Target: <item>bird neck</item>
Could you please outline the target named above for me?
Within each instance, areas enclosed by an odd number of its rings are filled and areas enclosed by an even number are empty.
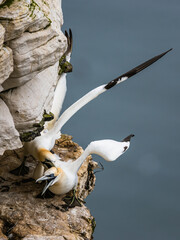
[[[77,173],[79,169],[83,163],[86,159],[92,152],[90,149],[89,144],[88,146],[79,158],[71,163],[71,171],[74,171],[72,172]]]
[[[42,163],[46,165],[47,163],[47,167],[52,167],[51,166],[51,165],[53,166],[56,162],[57,161],[57,157],[56,155],[51,153],[51,152],[44,148],[40,148],[39,150],[38,148],[38,152],[37,154],[38,160]],[[48,165],[49,163],[49,166]]]

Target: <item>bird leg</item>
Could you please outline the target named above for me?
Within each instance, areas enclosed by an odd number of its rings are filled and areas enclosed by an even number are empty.
[[[98,170],[97,170],[93,173],[95,174],[99,172],[102,172],[104,169],[104,167],[100,161],[96,169],[100,169]]]
[[[11,170],[10,173],[15,175],[18,176],[23,176],[29,173],[29,167],[25,166],[25,163],[27,156],[25,156],[20,166],[15,169]]]
[[[84,201],[77,197],[76,196],[76,191],[74,188],[73,191],[70,192],[70,196],[65,196],[67,197],[63,198],[63,200],[66,204],[68,208],[72,208],[76,206],[82,207],[80,206],[82,206],[81,203],[85,203]]]

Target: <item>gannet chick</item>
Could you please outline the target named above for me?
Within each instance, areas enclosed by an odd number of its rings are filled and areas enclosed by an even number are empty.
[[[83,162],[84,162],[88,155],[92,154],[96,154],[100,156],[106,160],[107,161],[114,161],[125,152],[129,148],[130,144],[130,139],[135,135],[131,134],[120,142],[112,140],[106,139],[108,140],[104,140],[94,141],[90,143],[80,157],[76,160],[72,162],[71,161],[67,162],[57,161],[59,162],[55,163],[55,167],[53,167],[44,172],[44,176],[43,176],[37,180],[37,182],[47,180],[48,182],[44,188],[42,194],[44,194],[48,188],[53,193],[57,195],[65,194],[77,186],[78,178],[77,173]]]

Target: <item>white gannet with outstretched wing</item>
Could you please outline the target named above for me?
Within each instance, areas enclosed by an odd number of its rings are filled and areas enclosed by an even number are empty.
[[[42,136],[36,137],[33,141],[25,143],[25,148],[28,153],[32,155],[43,163],[49,164],[52,163],[52,166],[57,160],[57,156],[53,155],[50,151],[53,147],[57,138],[59,138],[61,129],[64,125],[75,113],[89,102],[101,94],[110,89],[116,85],[124,81],[143,70],[161,58],[170,51],[173,49],[169,49],[168,51],[161,53],[163,54],[158,55],[139,65],[131,70],[111,81],[107,84],[102,85],[96,88],[89,92],[73,104],[66,110],[64,112],[54,124],[52,128],[46,133],[41,135]],[[38,172],[43,172],[43,170],[42,170]]]
[[[118,84],[126,80],[136,74],[140,72],[155,62],[161,58],[170,51],[173,49],[169,49],[168,51],[161,53],[163,54],[158,55],[143,63],[122,75],[111,81],[107,84],[102,85],[96,88],[89,92],[73,104],[66,110],[63,113],[55,124],[53,128],[52,129],[52,134],[56,134],[55,133],[60,131],[63,126],[75,113],[89,102],[101,94]]]

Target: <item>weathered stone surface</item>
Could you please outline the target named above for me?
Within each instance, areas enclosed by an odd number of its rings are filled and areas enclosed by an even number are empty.
[[[42,119],[42,115],[44,110],[50,111],[54,94],[54,90],[57,83],[58,77],[59,79],[58,72],[58,62],[53,66],[49,67],[40,73],[32,80],[20,87],[6,91],[1,93],[1,96],[7,105],[13,117],[16,128],[20,131],[32,128],[33,123],[37,122]]]
[[[37,236],[33,235],[35,236],[30,235],[22,239],[25,240],[65,240],[65,238],[63,237],[56,237],[58,236],[54,237],[50,236],[45,236],[35,235]]]
[[[46,68],[55,64],[60,58],[65,50],[66,46],[66,39],[62,32],[57,36],[56,32],[52,30],[45,30],[38,33],[34,33],[28,34],[24,33],[20,40],[18,39],[9,44],[11,47],[15,46],[17,47],[17,51],[13,49],[14,66],[14,70],[9,79],[2,84],[4,90],[22,85],[26,82],[30,80],[40,72]],[[27,47],[21,48],[23,42],[29,46],[30,50],[28,51]],[[37,35],[37,41],[35,40]],[[45,39],[47,41],[45,44]],[[19,47],[17,46],[19,42]]]
[[[67,43],[66,39],[61,30],[63,19],[61,7],[59,0],[20,0],[13,0],[12,2],[8,1],[0,7],[0,21],[4,27],[0,26],[0,41],[2,44],[5,27],[6,31],[5,36],[6,45],[11,46],[1,49],[0,54],[0,96],[7,104],[13,117],[15,123],[18,130],[27,131],[31,129],[33,123],[39,121],[42,117],[43,109],[50,110],[55,87],[58,79],[58,61],[65,50]],[[14,72],[12,73],[12,50],[14,57]],[[3,143],[4,134],[0,139]],[[12,89],[9,91],[3,91],[8,89]],[[14,136],[12,136],[12,142],[13,140]]]
[[[91,239],[94,227],[95,227],[94,220],[89,211],[82,203],[82,207],[76,206],[72,208],[67,208],[63,205],[66,203],[62,199],[66,196],[55,196],[54,198],[46,199],[35,198],[42,190],[44,184],[36,184],[35,181],[31,181],[32,173],[35,166],[35,162],[30,156],[27,164],[30,168],[30,172],[28,176],[24,177],[16,177],[8,172],[18,165],[20,161],[17,159],[17,155],[22,158],[22,150],[15,152],[11,151],[7,152],[4,156],[0,158],[0,189],[1,193],[0,204],[0,232],[10,238],[10,235],[14,240],[19,239],[31,240],[29,239],[47,240],[56,239],[78,240]],[[95,183],[95,177],[92,170],[96,165],[89,156],[79,170],[79,174],[78,196],[84,199],[88,194],[89,192],[88,185],[92,191]],[[57,141],[54,149],[55,153],[61,156],[62,160],[66,161],[70,159],[74,160],[80,156],[83,150],[76,144],[71,141],[63,138]],[[91,171],[87,170],[88,166],[90,166]],[[82,186],[87,186],[83,189],[81,189]]]
[[[0,5],[1,5],[7,0],[0,0]]]
[[[58,73],[58,61],[66,47],[66,39],[61,31],[63,20],[60,0],[19,0],[7,1],[10,5],[5,4],[2,9],[2,0],[0,0],[0,21],[4,27],[0,26],[0,48],[1,50],[5,33],[5,42],[10,48],[2,48],[5,52],[1,57],[2,49],[0,52],[0,121],[1,125],[0,136],[0,155],[7,149],[16,149],[22,146],[19,138],[19,134],[16,129],[20,131],[27,131],[31,129],[33,123],[38,122],[42,117],[43,109],[50,111],[55,87],[59,78]],[[95,224],[94,219],[85,205],[68,208],[64,205],[63,196],[56,196],[51,199],[41,199],[36,197],[43,189],[43,184],[36,184],[34,180],[30,179],[33,175],[33,171],[37,163],[31,156],[26,163],[30,168],[30,173],[24,177],[16,177],[8,172],[21,164],[23,157],[23,149],[6,151],[0,160],[0,240],[5,240],[10,239],[17,240],[21,239],[28,240],[84,240],[91,239]],[[95,182],[95,177],[93,171],[96,165],[89,156],[78,172],[79,180],[77,190],[77,196],[83,199],[93,190]],[[55,153],[60,155],[64,161],[73,160],[79,157],[83,150],[68,137],[62,138],[56,142],[54,149]],[[12,50],[14,59],[14,72],[9,76],[12,71]],[[5,77],[1,77],[1,71],[3,68],[3,73]],[[9,89],[3,93],[1,91]],[[1,61],[3,66],[1,69]]]
[[[32,26],[35,26],[35,31],[39,30],[44,28],[50,24],[50,20],[46,15],[46,13],[42,11],[40,7],[38,6],[34,0],[24,0],[18,1],[20,0],[13,0],[9,7],[6,5],[0,8],[0,17],[1,23],[4,27],[6,29],[5,36],[5,41],[13,39],[18,37],[25,31]]]
[[[56,30],[60,30],[63,23],[63,17],[61,5],[61,0],[45,0],[47,1],[40,0],[36,0],[36,2],[40,7],[42,11],[46,13],[47,17],[52,21],[51,24]],[[30,31],[29,28],[28,31]]]
[[[5,31],[4,27],[0,24],[0,50],[1,50],[3,46],[4,38]]]
[[[17,148],[22,147],[22,144],[19,138],[19,134],[15,128],[13,120],[8,108],[1,98],[0,100],[0,122],[1,126],[0,131],[0,155],[2,155],[5,150],[8,149],[13,149]]]
[[[13,70],[13,63],[12,50],[8,47],[3,47],[0,51],[0,84],[2,84],[9,76]]]
[[[50,26],[48,28],[38,31],[34,33],[24,32],[21,36],[21,37],[14,39],[6,43],[13,51],[13,52],[16,56],[16,54],[22,55],[32,51],[37,48],[45,44],[54,37],[58,37],[58,33]]]

